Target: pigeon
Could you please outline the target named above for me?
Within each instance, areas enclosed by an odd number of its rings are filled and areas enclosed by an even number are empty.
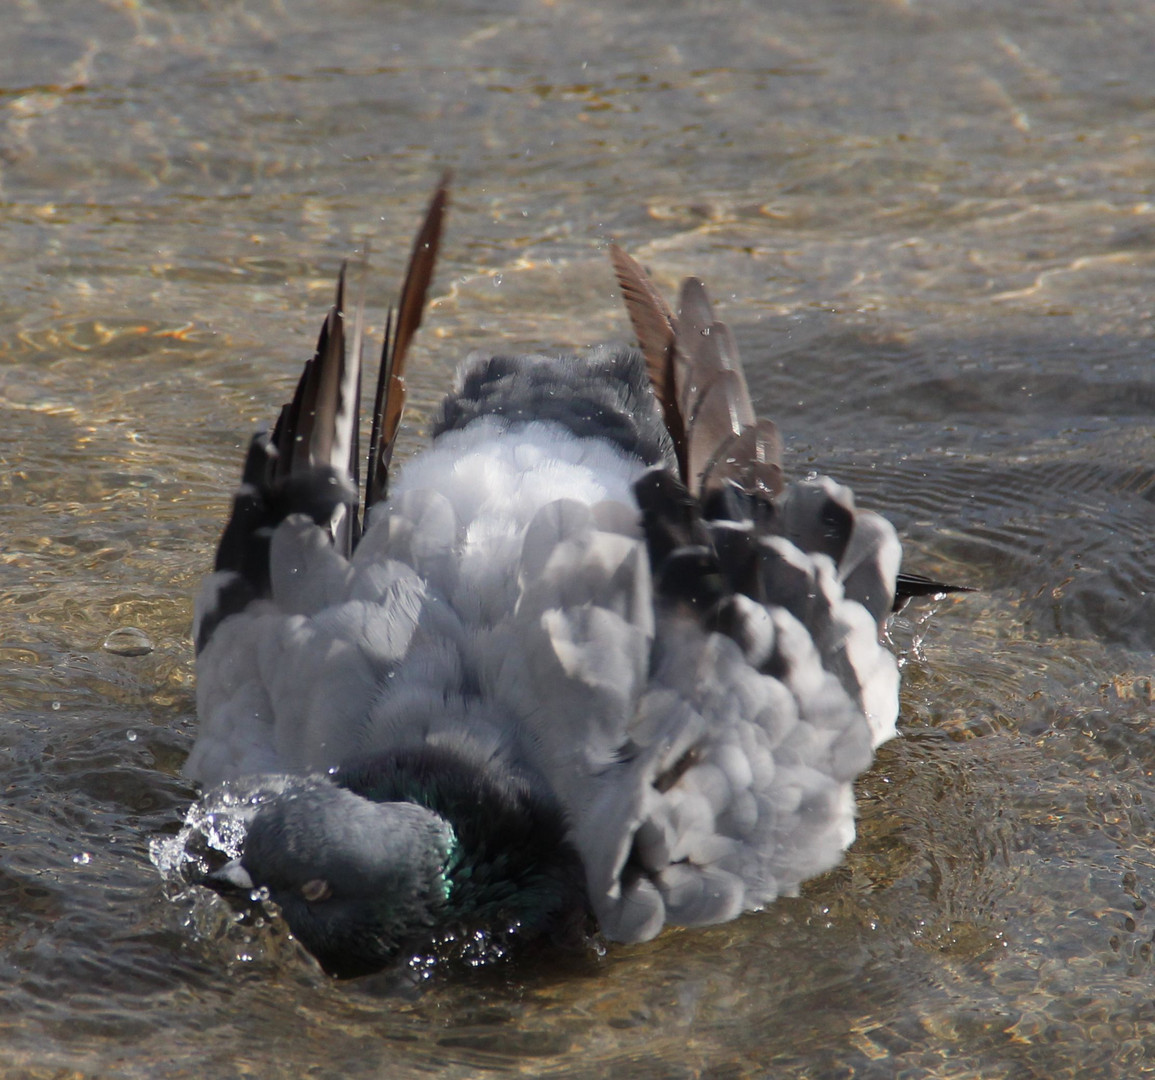
[[[855,836],[854,782],[897,727],[899,668],[884,643],[889,615],[908,598],[954,587],[900,572],[901,546],[892,525],[827,476],[787,480],[776,426],[756,416],[730,329],[715,318],[703,282],[687,278],[675,314],[637,263],[615,246],[610,254],[639,347],[603,347],[559,355],[472,355],[463,362],[433,424],[429,446],[391,468],[405,398],[405,366],[433,276],[449,196],[442,180],[415,240],[394,323],[390,315],[372,413],[364,482],[360,479],[361,307],[346,324],[344,269],[313,355],[273,430],[253,436],[232,510],[196,605],[198,734],[185,770],[207,793],[249,783],[236,856],[201,878],[220,894],[273,900],[294,936],[330,974],[348,978],[404,963],[479,965],[568,942],[650,940],[666,927],[712,925],[764,907],[837,864]]]

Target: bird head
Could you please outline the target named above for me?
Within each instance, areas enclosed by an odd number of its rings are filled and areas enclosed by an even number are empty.
[[[408,802],[374,802],[319,777],[287,787],[259,806],[249,823],[240,856],[202,879],[204,884],[227,896],[263,891],[278,906],[292,933],[328,972],[342,977],[363,974],[385,966],[413,941],[429,938],[448,897],[449,885],[446,873],[457,840],[447,821],[424,807]]]

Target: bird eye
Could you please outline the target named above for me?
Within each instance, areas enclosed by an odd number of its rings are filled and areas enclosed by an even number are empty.
[[[300,891],[303,898],[310,903],[322,901],[329,898],[332,894],[331,886],[326,879],[310,879],[302,886]]]

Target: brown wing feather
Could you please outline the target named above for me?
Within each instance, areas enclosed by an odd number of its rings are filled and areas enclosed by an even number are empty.
[[[692,492],[699,493],[710,464],[717,458],[721,449],[734,443],[742,434],[743,428],[736,405],[738,394],[736,374],[730,371],[713,372],[709,383],[699,392],[693,404],[693,413],[687,426],[688,433],[687,442],[688,487]]]
[[[681,475],[685,478],[687,465],[683,415],[680,407],[675,355],[678,320],[651,282],[641,265],[615,244],[610,244],[610,256],[627,311],[641,350],[646,360],[650,381],[672,440]]]
[[[680,291],[677,322],[676,355],[675,363],[678,374],[679,407],[686,425],[688,438],[695,404],[703,391],[702,379],[708,374],[700,354],[703,335],[713,319],[712,309],[703,283],[698,278],[685,278]]]
[[[681,403],[687,431],[687,486],[700,495],[707,487],[720,485],[725,478],[741,483],[749,468],[772,444],[763,444],[756,434],[758,424],[733,336],[726,324],[716,319],[705,286],[698,278],[688,278],[681,290],[677,344],[679,367],[684,369]],[[764,486],[764,470],[754,470],[759,473],[758,490]],[[728,463],[726,469],[718,470],[719,463]]]
[[[752,426],[745,427],[739,435],[718,447],[713,457],[706,463],[701,476],[702,490],[714,490],[731,481],[748,493],[772,499],[782,491],[784,484],[781,463],[781,440],[775,423],[762,417]]]
[[[774,423],[756,417],[732,332],[725,323],[716,320],[706,288],[698,278],[687,278],[681,289],[678,315],[674,315],[639,264],[615,245],[611,244],[610,255],[631,322],[647,362],[650,379],[677,452],[681,480],[694,496],[732,481],[750,493],[772,497],[782,489],[781,444]]]
[[[447,203],[450,176],[446,172],[432,198],[423,223],[415,239],[402,289],[395,329],[392,334],[387,331],[376,395],[368,466],[365,504],[367,509],[383,498],[387,488],[387,475],[404,408],[405,395],[404,368],[409,346],[421,322],[428,289],[433,276]]]

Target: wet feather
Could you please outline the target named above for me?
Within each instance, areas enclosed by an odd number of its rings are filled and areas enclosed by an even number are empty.
[[[588,915],[610,939],[642,941],[671,924],[702,925],[761,907],[836,864],[854,834],[853,781],[896,727],[898,667],[879,639],[903,579],[910,590],[941,591],[940,583],[898,576],[901,550],[892,526],[827,477],[785,483],[777,429],[755,414],[731,332],[715,317],[702,282],[688,279],[675,316],[637,264],[617,248],[611,255],[642,350],[601,348],[574,356],[477,356],[465,361],[433,427],[432,443],[385,482],[404,396],[403,368],[432,276],[447,198],[442,184],[419,231],[377,390],[361,532],[347,403],[360,379],[356,357],[343,366],[343,285],[300,383],[273,436],[255,438],[216,562],[198,601],[198,736],[187,771],[209,786],[262,772],[283,777],[253,818],[254,841],[225,879],[269,886],[294,930],[330,970],[349,975],[400,956],[436,953],[463,927],[496,943],[491,956],[506,956],[520,942],[568,938]]]

